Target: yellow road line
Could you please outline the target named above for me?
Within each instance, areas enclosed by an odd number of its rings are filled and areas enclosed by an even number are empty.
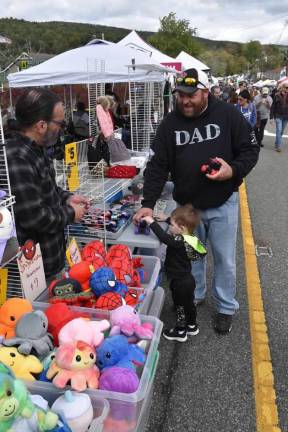
[[[245,182],[240,189],[240,208],[242,232],[244,251],[248,299],[251,337],[253,373],[256,413],[256,418],[257,432],[281,432],[279,425],[278,413],[274,383],[273,369],[270,355],[269,340],[263,304],[261,287],[254,242],[247,196]]]

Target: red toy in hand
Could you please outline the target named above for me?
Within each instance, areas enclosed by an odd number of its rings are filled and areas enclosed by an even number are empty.
[[[210,158],[209,160],[209,164],[203,164],[201,167],[201,172],[206,175],[207,174],[214,175],[219,171],[221,167],[221,163],[215,158]]]

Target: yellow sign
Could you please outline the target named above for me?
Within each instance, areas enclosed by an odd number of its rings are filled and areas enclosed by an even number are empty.
[[[66,251],[66,255],[68,263],[70,267],[73,265],[82,261],[81,254],[77,243],[75,239],[76,238],[73,238],[70,243]]]
[[[77,152],[76,143],[70,143],[65,146],[65,159],[67,178],[68,184],[68,188],[70,192],[73,192],[80,187],[80,182],[79,178],[78,167]]]
[[[2,269],[4,268],[0,269],[0,305],[1,305],[6,301],[7,291],[8,273],[8,269]]]

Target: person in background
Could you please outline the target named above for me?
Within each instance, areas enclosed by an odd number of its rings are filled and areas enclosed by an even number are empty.
[[[213,86],[212,86],[210,90],[212,95],[218,99],[222,98],[221,97],[221,90],[219,86],[215,85]]]
[[[76,111],[73,115],[73,124],[75,139],[78,140],[83,140],[89,137],[89,115],[83,102],[79,101],[76,105]]]
[[[279,88],[275,96],[271,107],[270,118],[275,120],[276,130],[275,150],[278,152],[282,152],[282,137],[288,122],[288,81],[284,81]]]
[[[257,115],[255,106],[251,101],[251,97],[249,91],[245,89],[245,90],[241,91],[238,96],[238,103],[236,107],[242,114],[253,129],[256,127]]]
[[[263,87],[260,94],[255,97],[253,102],[256,108],[257,114],[257,120],[255,130],[256,138],[259,146],[264,147],[263,143],[264,131],[268,120],[270,116],[270,112],[273,101],[269,93],[269,87]]]
[[[247,85],[246,81],[243,81],[239,82],[239,87],[236,91],[237,95],[239,95],[243,90],[247,90]]]
[[[195,281],[191,271],[191,262],[200,259],[206,255],[206,250],[193,233],[200,220],[200,215],[198,211],[194,209],[192,205],[187,205],[178,207],[172,212],[170,218],[161,217],[156,219],[168,222],[170,234],[163,230],[151,216],[147,216],[143,218],[161,242],[167,245],[165,264],[165,270],[170,282],[170,287],[174,304],[176,311],[176,324],[174,328],[164,330],[163,335],[168,340],[183,342],[187,341],[187,335],[195,336],[200,332],[197,323],[197,313],[194,301]]]
[[[152,217],[155,204],[159,198],[169,175],[174,185],[173,198],[180,205],[190,204],[201,211],[201,221],[195,232],[204,246],[209,241],[213,255],[213,278],[212,291],[217,311],[214,327],[215,331],[224,335],[231,331],[233,316],[239,307],[236,297],[236,249],[238,218],[238,188],[244,178],[255,165],[258,159],[259,149],[254,132],[244,118],[235,107],[211,96],[209,92],[209,83],[207,75],[203,71],[192,68],[185,71],[177,78],[175,110],[168,114],[158,127],[156,135],[151,147],[151,158],[147,164],[144,176],[142,208],[138,210],[134,217],[136,223],[146,216]],[[198,304],[203,301],[207,292],[206,277],[206,258],[192,263],[193,275],[196,281],[195,300]],[[219,171],[209,174],[202,174],[201,165],[209,163],[209,158],[216,158],[220,165]]]
[[[65,265],[65,254],[66,248],[64,234],[64,229],[67,225],[80,220],[83,216],[89,204],[88,199],[80,195],[74,195],[58,187],[55,180],[55,172],[51,160],[47,154],[48,149],[56,143],[62,128],[65,128],[64,113],[63,105],[58,96],[46,89],[40,88],[27,91],[17,100],[15,113],[16,119],[15,129],[7,143],[6,148],[11,189],[16,201],[14,208],[17,236],[21,247],[29,238],[40,245],[47,284],[59,276]]]

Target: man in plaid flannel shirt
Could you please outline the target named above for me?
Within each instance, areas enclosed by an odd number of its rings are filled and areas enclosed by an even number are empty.
[[[6,148],[12,194],[16,196],[16,203],[14,207],[16,227],[19,244],[23,245],[28,238],[40,243],[43,260],[46,280],[50,281],[64,268],[65,260],[65,247],[64,229],[66,225],[80,220],[84,214],[89,202],[84,196],[75,195],[63,190],[56,185],[55,174],[51,159],[47,156],[47,148],[55,144],[59,136],[60,130],[65,126],[63,105],[56,95],[45,89],[33,89],[21,96],[16,105],[16,112],[17,130],[7,142]]]

